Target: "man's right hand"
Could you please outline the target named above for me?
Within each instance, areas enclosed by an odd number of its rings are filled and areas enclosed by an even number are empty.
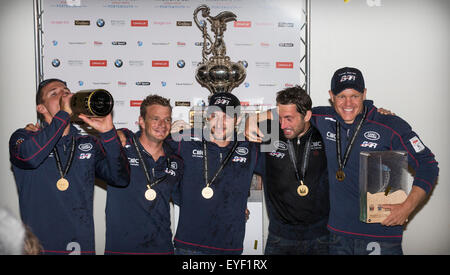
[[[264,136],[262,132],[260,130],[258,126],[258,114],[252,114],[248,115],[245,121],[245,130],[244,134],[247,139],[252,142],[256,142],[261,143]]]
[[[186,129],[186,130],[191,128],[190,124],[186,122],[183,120],[177,120],[173,122],[171,126],[171,133],[179,133],[181,131]]]
[[[28,123],[24,129],[28,131],[35,132],[37,132],[40,128],[39,129],[39,125],[38,123],[34,124],[33,123],[29,123],[29,125]]]
[[[59,102],[60,106],[60,110],[67,112],[70,116],[71,116],[73,112],[72,111],[70,104],[71,99],[73,95],[72,93],[66,93],[68,94],[63,94],[63,97],[62,95]]]

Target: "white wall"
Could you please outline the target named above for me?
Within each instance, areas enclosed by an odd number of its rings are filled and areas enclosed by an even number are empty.
[[[351,0],[346,3],[341,0],[312,0],[312,38],[311,96],[315,105],[326,105],[331,76],[336,69],[347,65],[359,67],[365,75],[368,97],[378,105],[390,109],[408,121],[426,144],[435,154],[441,169],[438,183],[429,200],[410,222],[405,233],[404,242],[404,254],[450,254],[450,217],[449,213],[450,177],[448,169],[450,161],[447,139],[450,135],[449,110],[445,105],[449,103],[450,50],[450,0],[390,0],[368,1],[374,3],[381,2],[381,6],[370,7],[365,0]],[[0,115],[2,130],[0,134],[0,205],[6,206],[19,216],[18,199],[13,176],[10,168],[8,148],[9,137],[15,129],[35,121],[35,111],[34,94],[36,90],[35,79],[33,17],[33,0],[0,0],[0,36],[2,40],[0,47]],[[94,213],[96,225],[97,251],[103,253],[104,239],[104,217],[105,191],[96,187]]]
[[[450,1],[444,0],[421,1],[417,0],[380,0],[376,1],[350,0],[346,3],[340,0],[312,0],[312,13],[311,40],[312,44],[311,95],[314,105],[328,105],[328,92],[332,75],[337,68],[351,66],[361,69],[365,77],[368,99],[374,100],[375,104],[391,110],[406,120],[420,136],[422,140],[434,153],[439,163],[440,171],[439,180],[429,200],[416,216],[410,220],[404,235],[403,247],[405,254],[450,254],[450,216],[447,212],[450,208],[450,176],[448,168],[450,163],[448,139],[450,135],[449,127],[450,77]],[[366,2],[373,3],[380,2],[380,6],[371,6]]]
[[[8,144],[10,135],[19,127],[24,127],[27,123],[36,121],[35,100],[34,96],[36,91],[35,82],[34,47],[33,0],[27,0],[13,1],[3,0],[0,3],[0,36],[1,38],[0,49],[0,118],[2,131],[0,133],[0,205],[6,206],[19,218],[18,198],[15,184],[10,165]]]

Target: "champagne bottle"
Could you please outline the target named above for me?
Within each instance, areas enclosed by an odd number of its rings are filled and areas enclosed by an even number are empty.
[[[71,109],[74,114],[84,114],[91,117],[103,117],[108,115],[113,110],[114,102],[112,95],[106,90],[102,89],[91,89],[87,90],[82,90],[77,92],[72,96],[71,101]]]

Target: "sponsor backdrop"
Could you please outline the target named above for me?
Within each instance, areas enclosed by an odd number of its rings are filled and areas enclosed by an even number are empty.
[[[149,94],[158,94],[171,99],[174,120],[182,119],[189,122],[189,111],[193,106],[204,105],[210,92],[195,81],[195,70],[202,57],[202,34],[193,21],[193,12],[201,3],[211,7],[211,17],[227,10],[236,13],[238,21],[228,23],[224,38],[227,48],[227,55],[235,62],[242,60],[247,64],[247,76],[244,82],[232,91],[249,110],[264,110],[274,105],[276,92],[286,87],[304,83],[304,77],[300,71],[305,50],[301,40],[301,29],[305,19],[304,14],[305,2],[297,0],[272,1],[267,0],[102,0],[42,0],[42,73],[44,78],[59,78],[65,80],[72,92],[87,89],[102,88],[108,90],[115,99],[113,118],[116,129],[125,127],[137,132],[140,102]],[[243,254],[262,254],[263,250],[267,220],[263,206],[262,190],[252,190],[248,205],[251,213],[247,225]],[[96,249],[101,255],[104,247],[104,209],[95,210]],[[175,207],[172,215],[175,229],[179,209]],[[104,192],[97,193],[94,200],[105,200]]]
[[[237,21],[228,23],[224,37],[227,48],[227,55],[235,62],[241,60],[247,63],[247,76],[244,82],[232,92],[241,100],[242,104],[264,109],[274,104],[276,91],[286,87],[301,83],[300,62],[305,50],[300,40],[300,29],[304,21],[304,1],[292,0],[277,1],[261,0],[144,0],[43,0],[42,6],[43,12],[43,56],[42,65],[44,78],[55,77],[66,80],[70,89],[74,92],[81,89],[103,88],[111,92],[115,100],[114,121],[117,128],[126,127],[134,131],[138,129],[137,122],[141,100],[147,95],[156,93],[171,99],[172,105],[176,107],[174,111],[174,120],[181,119],[188,121],[189,110],[192,106],[204,104],[210,92],[195,81],[195,70],[202,57],[202,34],[193,21],[193,12],[200,4],[207,4],[211,9],[211,17],[223,11],[231,11],[237,15]]]

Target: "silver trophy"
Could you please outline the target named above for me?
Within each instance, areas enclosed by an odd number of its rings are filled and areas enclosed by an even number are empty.
[[[244,80],[246,76],[245,66],[246,62],[241,61],[237,62],[232,62],[226,54],[226,48],[223,36],[226,29],[226,24],[231,21],[236,21],[236,15],[229,11],[224,11],[215,16],[210,16],[210,8],[205,5],[201,5],[194,10],[194,20],[197,26],[201,31],[203,36],[202,61],[197,67],[195,75],[196,79],[201,86],[206,88],[210,91],[211,95],[220,92],[231,92],[234,88],[239,86]],[[211,30],[214,34],[214,42],[208,32],[207,25],[208,21],[211,26]],[[199,20],[197,15],[201,12],[203,19]]]

